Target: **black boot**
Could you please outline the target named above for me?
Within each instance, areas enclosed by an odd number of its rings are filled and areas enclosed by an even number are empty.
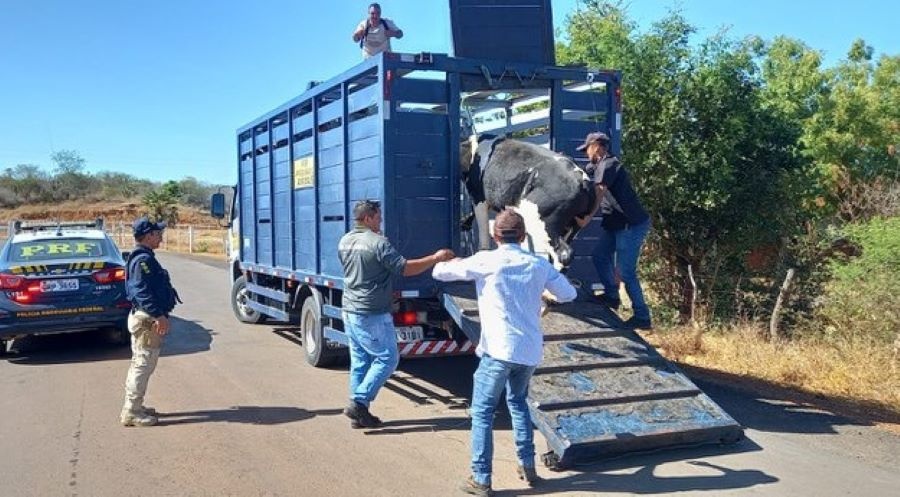
[[[349,406],[344,409],[343,414],[351,419],[351,428],[355,429],[366,428],[377,428],[383,425],[382,421],[377,417],[371,414],[367,407],[357,402],[353,401]]]

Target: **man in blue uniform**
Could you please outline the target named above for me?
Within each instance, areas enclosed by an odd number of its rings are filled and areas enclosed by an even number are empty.
[[[168,315],[180,301],[167,272],[156,259],[153,250],[159,247],[166,224],[150,222],[145,216],[136,220],[133,225],[133,233],[137,244],[129,257],[126,269],[126,294],[133,307],[128,319],[133,354],[125,385],[126,394],[120,420],[123,426],[151,426],[157,423],[156,411],[143,405],[149,379],[156,367],[162,343],[170,328]]]

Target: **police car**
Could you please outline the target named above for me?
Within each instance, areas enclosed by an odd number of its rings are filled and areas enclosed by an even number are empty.
[[[9,237],[0,252],[0,353],[5,353],[7,342],[12,339],[30,335],[65,333],[96,329],[106,329],[117,342],[125,343],[131,340],[127,330],[127,317],[131,307],[125,296],[125,261],[117,246],[104,232],[102,218],[92,222],[34,223],[16,221],[10,222]]]

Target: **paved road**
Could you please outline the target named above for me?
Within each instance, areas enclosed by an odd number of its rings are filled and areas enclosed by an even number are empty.
[[[290,330],[238,324],[231,315],[224,264],[216,260],[162,255],[186,304],[177,309],[177,324],[150,385],[149,404],[166,413],[158,428],[122,428],[117,423],[129,353],[89,334],[26,339],[14,344],[19,353],[0,360],[0,496],[294,496],[298,495],[371,496],[456,496],[456,484],[467,474],[468,424],[465,409],[475,362],[470,358],[405,361],[372,409],[390,423],[385,428],[367,432],[350,430],[348,420],[339,413],[346,399],[346,373],[343,369],[324,370],[307,367],[297,336]],[[680,493],[684,495],[869,496],[900,495],[900,437],[823,412],[772,399],[754,398],[701,382],[702,387],[748,429],[749,439],[735,447],[685,450],[630,457],[582,467],[561,474],[538,469],[550,481],[540,489],[525,489],[514,477],[515,464],[507,415],[501,416],[496,440],[495,485],[499,495],[594,495],[600,492],[616,495]]]

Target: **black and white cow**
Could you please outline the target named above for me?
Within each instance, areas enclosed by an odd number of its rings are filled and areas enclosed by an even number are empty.
[[[573,253],[569,243],[579,229],[575,219],[591,212],[596,196],[594,187],[588,175],[569,158],[537,145],[512,139],[473,135],[462,143],[460,151],[461,171],[474,206],[474,211],[479,229],[479,249],[490,249],[490,233],[488,225],[488,209],[498,210],[511,206],[522,215],[535,253],[546,254],[558,269],[567,266],[572,262]]]

